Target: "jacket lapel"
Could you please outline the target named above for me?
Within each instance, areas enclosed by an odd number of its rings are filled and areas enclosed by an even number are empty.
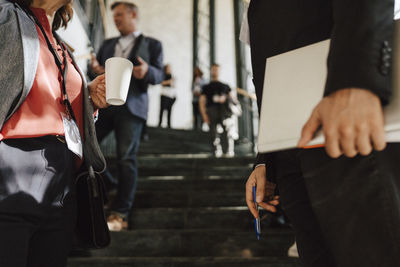
[[[118,42],[119,38],[114,38],[112,41],[111,45],[109,46],[109,50],[104,54],[107,55],[107,58],[114,57],[115,53],[115,48]],[[104,63],[105,65],[105,62]]]
[[[29,93],[33,85],[36,74],[39,57],[40,46],[37,32],[35,24],[32,21],[25,13],[24,11],[18,8],[16,14],[17,12],[18,19],[20,26],[21,35],[24,61],[23,60],[24,68],[24,81],[22,91],[20,96],[18,100],[9,113],[6,120],[10,118],[12,114],[16,111],[25,99]]]
[[[138,65],[137,57],[139,56],[143,58],[146,62],[148,60],[148,56],[143,52],[148,50],[144,49],[146,47],[144,43],[145,43],[145,38],[143,34],[141,34],[137,37],[136,37],[134,46],[132,49],[132,50],[129,55],[128,59],[130,59],[134,65]]]

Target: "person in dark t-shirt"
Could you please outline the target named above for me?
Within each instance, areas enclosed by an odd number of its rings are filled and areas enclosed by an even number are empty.
[[[224,151],[226,156],[230,157],[234,157],[234,140],[230,137],[229,133],[233,125],[228,123],[225,121],[233,115],[228,107],[228,101],[233,98],[231,90],[229,86],[219,81],[219,74],[220,66],[214,63],[211,67],[211,82],[203,86],[199,101],[199,106],[203,121],[210,126],[210,137],[212,146],[216,157],[221,157]],[[218,124],[222,126],[224,130],[220,137],[220,135],[217,130],[217,126]]]

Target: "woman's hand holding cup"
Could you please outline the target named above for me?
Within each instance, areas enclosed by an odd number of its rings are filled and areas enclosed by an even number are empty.
[[[105,78],[105,74],[102,74],[95,78],[88,86],[90,95],[94,108],[97,109],[105,108],[109,106],[106,101],[106,89]]]

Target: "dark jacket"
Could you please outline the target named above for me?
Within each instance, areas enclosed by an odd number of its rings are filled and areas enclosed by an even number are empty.
[[[142,37],[136,37],[135,46],[132,50],[128,58],[134,65],[137,61],[136,57],[140,56],[143,60],[147,62],[149,67],[148,72],[144,78],[140,80],[136,79],[132,76],[129,90],[127,98],[126,105],[131,113],[136,116],[145,120],[147,120],[148,106],[149,101],[147,91],[149,84],[153,85],[161,83],[163,80],[163,56],[162,45],[158,40],[148,37],[142,35]],[[115,48],[118,42],[119,37],[105,40],[97,54],[97,59],[101,66],[105,66],[105,60],[114,56]],[[139,47],[137,47],[139,38],[143,38]],[[135,58],[134,51],[137,50],[136,56]]]
[[[15,5],[5,0],[0,0],[0,95],[0,130],[7,119],[20,105],[28,94],[32,87],[36,73],[40,50],[39,41],[35,25],[22,9]],[[83,77],[83,113],[84,131],[83,152],[86,166],[92,166],[96,172],[102,172],[105,168],[105,161],[98,144],[96,136],[94,124],[93,109],[85,79]],[[76,68],[79,69],[74,62]]]
[[[379,97],[384,105],[389,102],[392,88],[391,68],[394,8],[394,0],[292,0],[286,1],[264,0],[252,0],[249,9],[248,13],[254,82],[258,101],[259,111],[261,104],[266,58],[301,47],[326,39],[331,38],[331,45],[327,63],[328,67],[328,75],[325,88],[325,96],[340,89],[356,87],[370,90]],[[265,163],[271,160],[272,154],[258,155],[257,163]]]

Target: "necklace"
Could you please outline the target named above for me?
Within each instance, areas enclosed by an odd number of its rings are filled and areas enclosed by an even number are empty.
[[[125,57],[129,56],[129,52],[130,52],[134,44],[134,38],[131,38],[134,36],[126,38],[127,37],[121,37],[118,42],[119,48],[120,48],[120,52],[121,56]]]

